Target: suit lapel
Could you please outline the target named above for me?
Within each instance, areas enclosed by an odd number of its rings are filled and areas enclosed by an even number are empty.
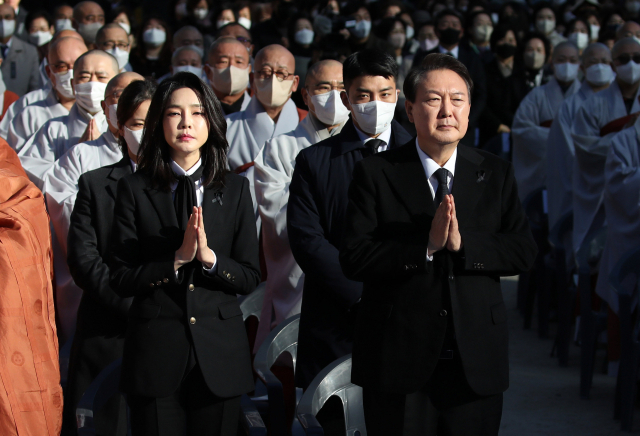
[[[147,187],[144,190],[154,207],[161,223],[163,227],[173,227],[178,228],[178,223],[172,197],[171,191],[164,191],[153,188]]]
[[[107,177],[108,180],[105,188],[110,197],[115,201],[116,198],[117,184],[120,178],[132,173],[131,165],[129,161],[129,157],[127,156],[122,159],[122,160],[112,167]]]
[[[205,231],[209,239],[213,239],[216,234],[215,229],[217,219],[223,211],[223,208],[227,207],[229,199],[225,197],[226,188],[217,183],[216,185],[207,187],[204,191],[203,199],[202,203]]]
[[[420,217],[426,215],[433,217],[435,214],[435,208],[431,197],[430,190],[424,169],[415,146],[415,140],[411,140],[410,142],[402,146],[403,150],[400,155],[399,160],[393,167],[385,169],[384,171],[392,187],[412,216]]]
[[[481,165],[484,159],[481,155],[471,148],[459,144],[458,148],[452,192],[455,201],[456,213],[459,223],[462,226],[469,223],[469,221],[474,219],[474,209],[486,186],[486,183],[492,172]]]

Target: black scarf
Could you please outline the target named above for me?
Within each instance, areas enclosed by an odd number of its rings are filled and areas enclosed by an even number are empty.
[[[197,206],[197,202],[195,182],[201,178],[203,173],[203,164],[191,175],[176,176],[178,180],[178,184],[174,193],[174,206],[179,227],[183,230],[185,230],[190,216],[193,212],[193,207]]]

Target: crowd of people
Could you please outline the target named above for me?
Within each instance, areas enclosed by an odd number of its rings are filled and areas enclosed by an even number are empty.
[[[304,390],[330,362],[354,352],[354,380],[365,388],[366,416],[371,424],[386,410],[396,410],[376,425],[378,434],[396,434],[401,417],[396,405],[412,404],[418,412],[404,422],[418,435],[435,426],[444,434],[475,434],[459,420],[469,410],[452,412],[451,396],[437,397],[445,387],[429,382],[425,397],[410,397],[426,381],[401,372],[434,353],[433,371],[445,378],[464,375],[452,388],[486,416],[477,434],[498,434],[503,392],[508,386],[505,311],[496,278],[529,270],[537,253],[520,203],[542,194],[550,229],[570,220],[569,265],[598,229],[607,230],[593,290],[608,308],[609,368],[614,375],[619,357],[618,300],[608,281],[615,264],[640,241],[640,2],[602,0],[489,2],[485,0],[272,1],[140,0],[81,2],[10,0],[0,5],[0,154],[0,214],[14,224],[3,224],[0,274],[11,282],[4,289],[0,323],[18,323],[4,344],[0,380],[8,394],[0,395],[3,435],[75,435],[77,401],[105,367],[122,357],[121,390],[127,398],[111,398],[96,421],[100,435],[126,434],[128,406],[133,434],[235,434],[241,395],[254,389],[251,359],[274,328],[293,315],[301,314],[294,384]],[[264,281],[265,294],[256,338],[250,349],[237,298],[250,293]],[[406,345],[407,330],[424,328],[439,332],[427,353]],[[328,402],[321,416],[330,434],[341,434],[341,406]],[[415,280],[435,271],[451,284],[428,280],[439,298],[422,301]],[[63,397],[59,382],[58,345],[73,344]],[[419,422],[426,403],[440,413],[435,421]],[[435,312],[428,323],[412,310],[424,306]],[[471,284],[485,297],[461,296]],[[400,294],[384,297],[389,286],[402,286]],[[370,387],[381,385],[391,393],[384,397]],[[411,331],[411,341],[433,341]],[[480,353],[472,337],[486,345]]]

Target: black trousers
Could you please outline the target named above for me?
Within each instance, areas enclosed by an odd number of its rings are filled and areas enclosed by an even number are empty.
[[[155,398],[136,395],[128,395],[127,400],[130,410],[130,421],[133,436],[237,436],[237,429],[240,411],[240,397],[226,398],[216,397],[208,388],[202,375],[199,365],[196,365],[183,380],[179,389],[173,395],[163,398]]]
[[[363,404],[368,436],[498,436],[502,413],[503,395],[479,396],[471,389],[466,380],[458,353],[454,353],[454,359],[440,359],[432,376],[425,386],[417,392],[408,395],[384,393],[365,388],[363,390]]]

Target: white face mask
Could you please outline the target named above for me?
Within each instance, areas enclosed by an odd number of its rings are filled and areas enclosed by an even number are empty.
[[[107,118],[112,128],[118,129],[117,112],[117,104],[113,104],[108,106],[107,109],[108,115],[107,113]]]
[[[536,20],[536,27],[538,31],[546,35],[550,34],[554,29],[556,25],[555,20],[546,19]]]
[[[420,41],[420,46],[421,50],[425,51],[429,51],[438,46],[439,44],[439,40],[437,39],[433,40],[427,39],[423,39],[425,40]]]
[[[372,25],[371,21],[367,20],[362,20],[357,22],[355,26],[351,29],[353,36],[357,39],[363,39],[368,37],[370,33]]]
[[[73,88],[71,84],[71,80],[73,77],[73,70],[69,69],[64,73],[54,73],[55,79],[54,85],[57,92],[63,97],[67,99],[74,99],[75,97],[73,92]]]
[[[201,58],[203,57],[204,53],[204,51],[202,47],[200,47],[193,45],[189,45],[185,47],[188,47],[192,49],[198,53]]]
[[[209,68],[211,72],[209,80],[213,88],[219,92],[226,95],[235,95],[243,91],[247,88],[249,81],[249,68],[243,69],[231,65],[228,68],[222,69]]]
[[[155,28],[145,30],[143,34],[143,39],[144,43],[153,46],[158,46],[162,44],[166,41],[166,32],[163,30]]]
[[[372,135],[376,135],[383,132],[389,128],[394,117],[397,98],[396,102],[390,103],[376,100],[360,104],[351,104],[352,110],[352,114],[360,129],[365,133]]]
[[[144,133],[144,129],[136,130],[135,131],[131,130],[125,126],[123,127],[124,134],[124,138],[127,145],[132,154],[137,156],[139,151],[141,141]]]
[[[4,19],[0,21],[0,38],[5,38],[9,37],[13,35],[15,31],[15,24],[16,24],[15,20],[6,20]]]
[[[600,26],[598,25],[590,24],[589,26],[590,32],[590,36],[591,40],[597,40],[599,36]]]
[[[592,65],[586,69],[586,73],[585,75],[587,82],[595,86],[602,86],[611,82],[613,78],[613,71],[610,65],[600,63]]]
[[[333,90],[329,92],[317,95],[312,95],[310,99],[313,106],[313,112],[320,121],[326,125],[331,126],[339,124],[346,120],[349,114],[349,110],[344,105],[340,97],[341,91]]]
[[[388,41],[394,49],[400,49],[405,46],[406,40],[406,35],[401,33],[397,33],[389,36]]]
[[[92,82],[89,82],[78,84],[74,86],[76,102],[80,107],[92,115],[102,111],[101,102],[104,98],[104,96],[107,85],[106,83],[90,81]]]
[[[84,24],[82,23],[78,24],[78,32],[87,43],[95,43],[97,32],[104,25],[98,22]]]
[[[490,40],[493,30],[493,26],[487,25],[482,25],[476,26],[472,29],[474,39],[479,42],[487,42]]]
[[[120,22],[116,23],[118,24],[126,31],[127,35],[129,35],[131,30],[131,26],[128,24]]]
[[[118,47],[114,47],[114,48],[110,50],[106,50],[106,51],[114,56],[118,62],[119,69],[121,70],[126,66],[129,61],[129,52],[121,49]]]
[[[281,82],[278,80],[275,74],[273,74],[270,80],[262,80],[256,79],[255,82],[256,88],[255,92],[258,99],[265,107],[279,107],[284,105],[290,97],[293,83],[293,80],[285,80]]]
[[[195,8],[193,12],[194,15],[196,19],[202,20],[207,17],[208,13],[208,9],[202,8]]]
[[[37,31],[39,32],[32,33],[28,35],[28,38],[29,42],[37,46],[38,47],[40,47],[47,43],[52,39],[52,35],[50,32],[46,31]]]
[[[315,35],[313,30],[307,29],[301,29],[295,33],[294,38],[295,42],[296,42],[301,45],[309,45],[313,42],[314,38]]]
[[[573,82],[576,78],[578,73],[579,64],[575,63],[562,63],[554,64],[554,74],[557,80],[561,82]]]
[[[216,23],[216,28],[219,29],[226,25],[227,24],[228,24],[232,21],[226,20],[218,20]]]
[[[569,41],[574,43],[578,48],[578,49],[582,50],[586,48],[589,42],[589,38],[587,34],[583,33],[576,32],[571,34],[570,34],[568,38]]]
[[[239,17],[238,20],[238,24],[242,25],[244,27],[248,30],[251,28],[252,22],[251,20],[245,17]]]
[[[413,27],[407,25],[405,33],[406,35],[406,39],[408,40],[412,39],[415,34],[415,31]]]
[[[624,82],[628,84],[634,84],[640,80],[640,65],[631,60],[627,63],[616,68],[616,72],[617,76]]]
[[[177,74],[181,72],[189,72],[195,75],[200,78],[201,76],[202,78],[202,67],[197,67],[189,65],[185,65],[183,66],[173,66],[173,75]]]
[[[56,32],[60,32],[62,30],[73,30],[73,28],[72,23],[70,19],[57,19],[55,22],[55,28]]]

